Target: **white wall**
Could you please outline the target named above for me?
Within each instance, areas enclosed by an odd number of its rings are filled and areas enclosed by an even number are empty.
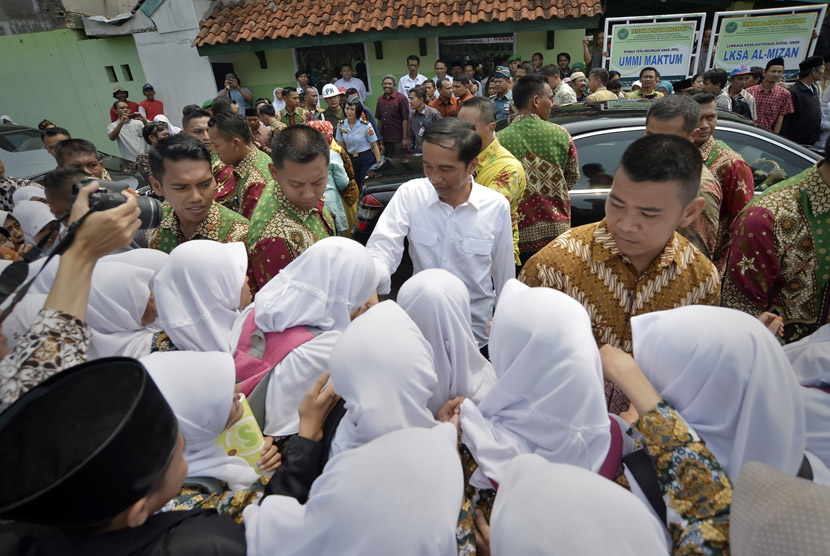
[[[133,35],[141,63],[148,82],[154,86],[156,97],[164,103],[165,113],[174,125],[181,127],[181,118],[182,108],[189,104],[200,104],[216,94],[214,78],[209,60],[198,55],[197,48],[190,46],[198,33],[198,28],[189,30],[166,33],[148,32]],[[139,90],[137,97],[142,97]]]
[[[210,3],[203,0],[167,0],[150,16],[156,26],[157,31],[138,33],[133,35],[145,75],[156,91],[156,97],[164,103],[166,114],[173,124],[181,127],[181,109],[188,104],[200,104],[217,93],[210,63],[207,57],[199,56],[196,48],[191,46],[199,31],[199,23]]]

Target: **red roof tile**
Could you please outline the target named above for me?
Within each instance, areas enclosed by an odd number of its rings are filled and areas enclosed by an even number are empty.
[[[203,24],[193,46],[205,46],[265,39],[277,39],[367,31],[393,30],[403,28],[513,21],[525,21],[572,17],[592,17],[601,14],[601,0],[285,0],[278,2],[270,0],[220,2]]]

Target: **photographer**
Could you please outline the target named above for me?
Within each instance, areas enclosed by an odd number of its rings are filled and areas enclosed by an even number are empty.
[[[78,228],[73,242],[61,257],[56,277],[44,306],[24,337],[20,339],[14,349],[0,363],[0,412],[4,410],[25,392],[55,373],[85,361],[92,332],[85,322],[92,271],[99,258],[129,244],[140,224],[136,196],[126,195],[128,201],[114,208],[91,213]],[[71,211],[70,222],[75,222],[89,211],[89,195],[99,187],[96,182],[80,189]]]
[[[226,97],[230,100],[235,101],[239,108],[240,112],[244,114],[245,110],[251,107],[253,100],[253,96],[249,89],[245,87],[241,87],[239,79],[234,73],[228,73],[226,77],[224,88],[218,91],[217,95]]]
[[[118,119],[107,126],[108,138],[112,141],[117,141],[121,157],[131,162],[135,162],[138,154],[148,150],[148,146],[143,137],[143,127],[149,123],[141,112],[132,112],[128,104],[123,101],[116,101],[113,105],[118,115]]]

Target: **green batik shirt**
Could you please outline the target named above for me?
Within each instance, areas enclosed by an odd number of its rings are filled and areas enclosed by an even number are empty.
[[[163,210],[161,223],[158,228],[147,230],[145,234],[149,247],[169,253],[178,245],[192,239],[204,239],[217,241],[223,243],[246,242],[249,225],[249,221],[237,213],[221,205],[214,201],[208,211],[208,215],[197,227],[191,238],[185,238],[181,230],[177,216],[169,203],[165,201],[162,206]]]

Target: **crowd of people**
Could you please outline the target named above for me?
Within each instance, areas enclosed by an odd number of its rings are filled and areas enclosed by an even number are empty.
[[[434,81],[419,73],[420,59],[410,55],[404,77],[385,76],[374,113],[365,106],[366,90],[349,64],[318,90],[304,73],[272,99],[255,99],[232,73],[215,99],[183,109],[181,129],[171,124],[151,85],[143,86],[147,100],[133,107],[126,91],[116,87],[109,136],[151,185],[154,200],[102,188],[110,178],[92,143],[44,121],[41,139],[58,166],[39,184],[0,173],[0,287],[4,294],[0,364],[0,552],[12,554],[548,554],[821,554],[830,541],[825,522],[830,511],[830,139],[820,163],[754,197],[751,167],[717,137],[718,110],[749,111],[756,123],[809,145],[817,141],[805,127],[821,125],[822,57],[807,58],[790,90],[778,86],[783,60],[769,60],[758,85],[747,87],[754,69],[742,66],[669,85],[647,67],[629,98],[649,102],[645,134],[626,149],[610,182],[603,221],[571,228],[569,191],[580,178],[578,154],[568,131],[549,120],[554,105],[619,99],[619,86],[606,69],[574,66],[565,52],[551,66],[537,52],[527,64],[514,54],[482,81],[477,66],[436,61]],[[359,189],[373,164],[414,150],[421,154],[425,176],[402,184],[384,209],[365,247],[351,238]],[[391,280],[408,250],[414,274],[394,293]],[[600,55],[600,39],[583,44],[587,64]]]

